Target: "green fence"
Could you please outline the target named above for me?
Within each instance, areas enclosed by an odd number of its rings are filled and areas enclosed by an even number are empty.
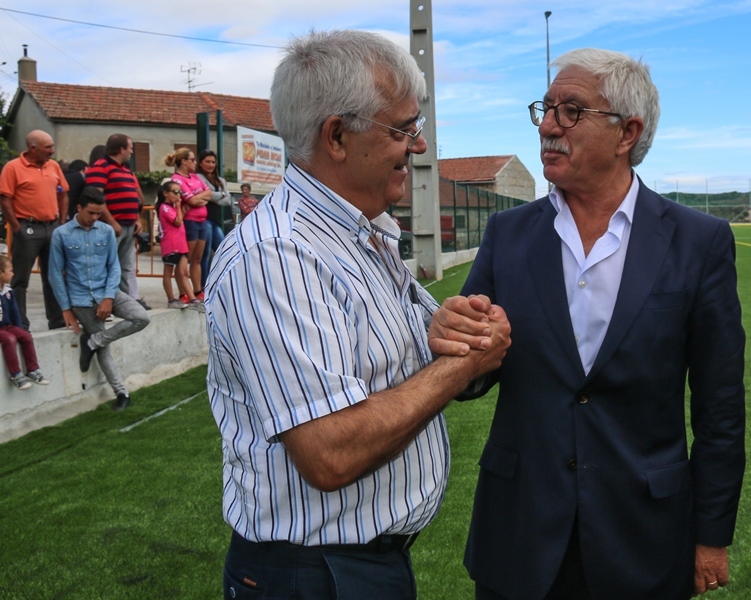
[[[479,247],[484,232],[490,215],[525,203],[523,200],[498,194],[489,190],[451,181],[443,178],[439,179],[441,242],[443,252],[451,252]],[[391,213],[399,222],[402,229],[401,254],[403,259],[412,258],[412,206],[394,206]]]

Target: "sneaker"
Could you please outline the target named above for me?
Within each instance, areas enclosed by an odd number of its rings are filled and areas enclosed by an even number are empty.
[[[31,387],[31,381],[25,377],[20,371],[18,374],[11,376],[11,380],[15,387],[20,390],[25,390]]]
[[[153,308],[152,307],[148,305],[144,299],[145,298],[139,298],[136,300],[145,310],[149,311]]]
[[[187,295],[188,294],[184,294],[180,296],[179,297],[179,301],[185,305],[187,306],[189,303],[189,299]]]
[[[90,334],[84,333],[80,336],[79,345],[80,343],[80,350],[79,365],[81,372],[87,372],[89,369],[91,361],[96,351],[91,348],[88,343],[90,338]]]
[[[49,385],[50,381],[46,379],[39,369],[26,373],[26,378],[32,382],[41,385]]]
[[[121,394],[117,394],[116,400],[113,406],[113,410],[118,411],[122,410],[126,408],[130,405],[130,396],[124,393],[119,393]]]
[[[172,299],[174,300],[169,300],[168,303],[167,307],[171,309],[181,309],[186,308],[189,306],[187,304],[178,299]]]
[[[203,302],[204,300],[204,291],[202,290],[194,294],[195,298]]]
[[[187,308],[198,311],[198,312],[205,313],[205,308],[204,303],[197,299],[192,299],[187,306]]]

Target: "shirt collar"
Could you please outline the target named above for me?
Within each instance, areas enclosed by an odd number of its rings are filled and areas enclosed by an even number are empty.
[[[621,222],[621,230],[624,217],[628,223],[633,223],[633,216],[637,197],[639,190],[639,179],[632,169],[632,183],[625,197],[611,218],[610,223],[610,228]],[[565,198],[563,190],[554,185],[550,191],[549,196],[551,203],[555,207],[556,212],[560,214]]]
[[[27,152],[25,151],[20,154],[19,158],[24,166],[28,167],[39,168],[45,168],[49,162],[53,160],[52,158],[46,161],[40,165],[34,162],[31,162],[27,157]]]
[[[109,163],[116,166],[117,167],[126,170],[130,170],[129,167],[128,163],[120,163],[107,154],[103,158]]]
[[[318,209],[326,213],[333,221],[349,231],[349,237],[358,239],[363,245],[367,245],[373,226],[398,239],[401,231],[391,217],[385,212],[370,221],[359,209],[315,178],[292,163],[290,163],[285,174],[285,181]]]

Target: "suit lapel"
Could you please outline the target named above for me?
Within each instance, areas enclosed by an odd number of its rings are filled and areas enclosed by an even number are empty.
[[[576,344],[568,306],[568,302],[563,275],[561,248],[561,240],[554,228],[553,222],[558,214],[549,199],[545,198],[540,204],[540,213],[538,219],[529,232],[529,239],[535,240],[535,244],[530,247],[528,255],[528,265],[539,299],[551,328],[555,334],[565,354],[580,377],[585,376]]]
[[[667,201],[650,190],[640,180],[640,189],[634,211],[634,215],[629,244],[621,281],[610,325],[587,380],[592,379],[610,359],[619,346],[641,310],[654,286],[655,282],[668,251],[676,224],[672,220],[662,218],[667,208]]]

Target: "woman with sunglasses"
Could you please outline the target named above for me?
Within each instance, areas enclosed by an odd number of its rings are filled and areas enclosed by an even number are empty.
[[[180,148],[172,154],[166,156],[164,161],[166,165],[176,167],[171,179],[180,185],[184,212],[183,222],[185,226],[187,240],[189,248],[188,256],[190,277],[195,297],[202,301],[204,296],[201,281],[201,261],[208,237],[207,210],[206,206],[211,196],[211,192],[203,181],[195,174],[196,166],[195,154],[188,148]]]

